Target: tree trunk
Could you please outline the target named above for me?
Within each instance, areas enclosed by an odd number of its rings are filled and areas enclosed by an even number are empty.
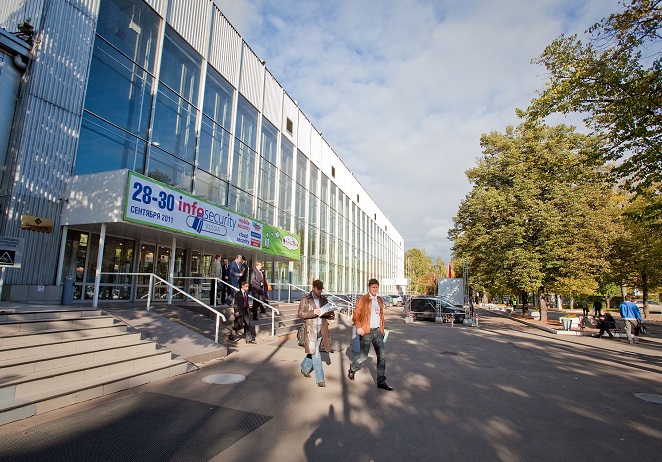
[[[540,315],[540,321],[545,322],[547,322],[547,305],[545,297],[544,289],[540,287],[538,294],[539,301]]]
[[[627,286],[623,285],[621,285],[621,294],[624,302],[626,300],[627,292]]]
[[[649,310],[648,299],[649,295],[648,278],[646,271],[643,271],[641,276],[642,278],[643,305],[644,320],[648,318]]]
[[[571,310],[574,309],[574,296],[571,296],[570,299],[570,308]]]

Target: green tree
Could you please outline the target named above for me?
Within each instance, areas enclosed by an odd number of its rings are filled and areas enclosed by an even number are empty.
[[[483,154],[476,167],[467,171],[467,176],[474,187],[461,204],[449,235],[454,243],[454,256],[468,259],[471,286],[482,287],[494,293],[534,292],[539,295],[542,320],[546,320],[545,292],[566,294],[594,292],[598,287],[596,277],[606,269],[612,230],[607,209],[611,192],[601,160],[596,162],[595,151],[601,147],[597,138],[575,133],[574,128],[563,125],[551,126],[526,122],[515,128],[509,126],[504,133],[493,132],[480,138]]]
[[[437,258],[434,265],[432,259],[426,254],[424,249],[417,249],[415,248],[405,251],[405,263],[408,277],[410,281],[410,289],[413,294],[420,295],[430,295],[435,293],[434,277],[445,277],[445,264],[441,258]]]
[[[539,120],[554,112],[567,113],[575,112],[586,114],[585,123],[596,134],[604,136],[605,142],[598,154],[607,160],[621,159],[614,171],[620,178],[627,179],[627,186],[634,190],[647,187],[662,180],[662,110],[662,61],[660,29],[662,22],[662,0],[622,0],[622,12],[609,16],[587,30],[588,43],[584,43],[575,35],[555,39],[533,63],[544,65],[549,73],[549,80],[545,88],[526,111],[527,117]]]

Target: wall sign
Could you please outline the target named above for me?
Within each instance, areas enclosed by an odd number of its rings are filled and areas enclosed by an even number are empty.
[[[270,226],[243,216],[134,172],[129,171],[124,214],[125,220],[248,248],[298,260],[300,255],[299,238],[284,230]],[[265,235],[265,228],[269,231]]]

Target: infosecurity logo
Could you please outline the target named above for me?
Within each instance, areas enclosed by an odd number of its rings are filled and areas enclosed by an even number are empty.
[[[282,246],[290,250],[297,250],[299,247],[299,243],[297,238],[293,236],[289,235],[287,235],[282,237]]]

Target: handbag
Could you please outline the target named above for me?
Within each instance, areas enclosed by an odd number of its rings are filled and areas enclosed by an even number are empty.
[[[301,324],[297,332],[297,342],[299,346],[303,347],[305,344],[305,328],[304,324]]]

